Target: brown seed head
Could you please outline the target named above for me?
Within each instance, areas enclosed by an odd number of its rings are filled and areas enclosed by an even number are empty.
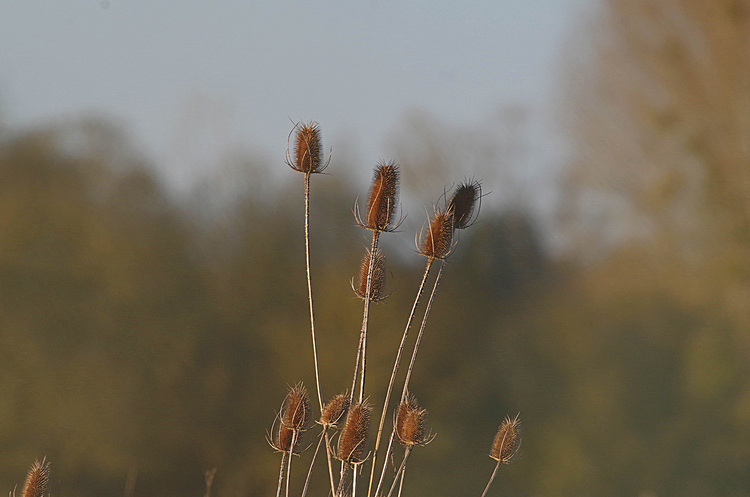
[[[399,404],[396,413],[396,438],[401,444],[407,447],[418,445],[424,445],[430,441],[425,434],[425,423],[427,411],[419,407],[416,397],[410,396]]]
[[[371,411],[371,406],[366,401],[353,405],[349,410],[339,438],[336,458],[351,465],[355,465],[364,462],[364,457],[367,440]]]
[[[452,248],[453,228],[453,217],[451,211],[443,212],[437,211],[430,222],[429,228],[422,234],[420,253],[427,257],[437,259],[443,259],[449,255]]]
[[[281,413],[279,415],[279,427],[276,439],[272,445],[277,450],[281,452],[292,452],[296,453],[301,439],[301,433],[307,429],[311,413],[307,391],[303,385],[300,383],[290,389],[284,401]]]
[[[477,181],[469,181],[459,185],[454,191],[449,202],[447,210],[453,213],[454,225],[454,229],[463,229],[472,225],[475,220],[481,195],[481,184]]]
[[[516,415],[515,418],[506,417],[500,426],[493,441],[489,456],[493,459],[504,464],[508,464],[512,462],[517,453],[521,443],[520,422],[519,415]]]
[[[25,497],[44,497],[47,493],[50,474],[50,462],[43,458],[41,462],[37,460],[33,463],[27,475],[23,489],[22,496]]]
[[[387,296],[383,292],[386,271],[385,270],[385,256],[380,250],[376,249],[374,255],[367,251],[360,267],[359,284],[354,290],[358,297],[364,300],[367,294],[367,282],[370,263],[372,257],[373,270],[370,285],[370,300],[376,302],[383,300]]]
[[[293,163],[289,163],[290,167],[297,171],[308,174],[321,172],[325,167],[322,160],[323,156],[321,143],[320,128],[317,122],[312,121],[308,123],[299,123],[295,125],[295,146]]]
[[[336,428],[339,422],[345,417],[350,405],[350,401],[349,396],[345,393],[340,393],[332,398],[324,407],[321,416],[320,423],[325,427]]]
[[[366,218],[363,224],[366,228],[376,231],[388,231],[392,229],[391,225],[397,201],[398,192],[399,174],[398,165],[393,162],[379,164],[376,168],[368,199]]]

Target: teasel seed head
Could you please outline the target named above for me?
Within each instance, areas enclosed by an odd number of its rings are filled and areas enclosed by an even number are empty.
[[[365,228],[375,231],[391,231],[394,229],[393,224],[393,218],[398,198],[399,176],[400,175],[398,165],[394,162],[381,162],[376,168],[368,199],[366,215],[364,220],[358,218],[358,223]]]
[[[400,403],[396,411],[395,428],[395,434],[398,442],[407,447],[412,447],[416,445],[425,445],[431,441],[432,437],[427,436],[425,430],[425,424],[427,411],[419,406],[417,399],[410,394],[405,400]]]
[[[371,413],[372,408],[366,400],[350,407],[344,425],[340,434],[336,454],[336,458],[350,465],[355,465],[364,462],[366,445]]]
[[[489,456],[500,463],[507,464],[513,461],[518,452],[521,442],[520,423],[519,414],[512,419],[507,416],[500,426],[494,438]]]
[[[46,495],[50,476],[50,462],[43,458],[41,461],[37,460],[33,463],[27,475],[22,492],[22,497],[42,497]]]
[[[300,382],[290,389],[285,399],[279,417],[279,426],[276,438],[271,444],[273,448],[280,452],[291,453],[298,453],[298,449],[301,439],[302,432],[306,431],[310,417],[310,408],[308,394],[306,389]]]
[[[344,420],[350,405],[350,397],[345,393],[340,393],[332,398],[323,408],[319,423],[327,428],[336,428],[339,422]]]
[[[307,174],[320,173],[328,164],[323,162],[323,158],[320,127],[316,121],[311,121],[308,123],[297,122],[289,135],[294,134],[295,138],[294,157],[290,159],[288,149],[287,152],[287,164],[294,170]]]
[[[374,302],[378,302],[383,300],[388,296],[383,293],[386,271],[385,270],[385,256],[380,250],[376,249],[373,256],[368,249],[361,264],[360,269],[358,285],[354,289],[357,296],[364,300],[367,296],[367,281],[370,263],[370,259],[372,258],[373,269],[370,284],[370,300]]]
[[[460,184],[454,191],[449,201],[448,207],[448,211],[453,213],[454,229],[464,229],[470,226],[475,222],[479,209],[481,197],[481,184],[475,180],[470,180]]]
[[[453,247],[453,237],[454,225],[452,212],[448,211],[436,211],[431,221],[427,230],[423,230],[421,236],[420,253],[428,258],[437,259],[445,259],[450,253]]]

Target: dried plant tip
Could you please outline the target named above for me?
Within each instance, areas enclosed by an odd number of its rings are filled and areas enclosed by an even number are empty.
[[[281,413],[279,415],[279,427],[276,438],[272,445],[278,451],[287,453],[291,452],[296,453],[301,439],[301,433],[307,429],[311,413],[307,391],[303,385],[300,383],[290,389],[284,401]]]
[[[430,440],[425,434],[425,423],[427,411],[419,407],[416,397],[410,396],[399,404],[396,413],[395,432],[397,440],[403,445],[407,447],[427,444]]]
[[[517,453],[521,443],[520,422],[519,415],[516,415],[515,418],[506,417],[500,426],[493,441],[489,456],[500,463],[508,464],[512,462]]]
[[[324,427],[336,428],[339,422],[345,417],[350,405],[350,401],[349,396],[345,393],[340,393],[332,398],[324,407],[321,415],[320,422]]]
[[[47,493],[50,474],[50,462],[43,458],[42,461],[36,460],[32,465],[27,475],[23,489],[22,497],[44,497]]]
[[[371,413],[371,407],[366,401],[353,405],[349,410],[339,438],[336,456],[338,459],[351,465],[355,465],[364,462],[364,458]]]
[[[293,163],[288,164],[297,171],[308,174],[321,172],[325,167],[322,160],[323,156],[322,152],[320,127],[317,122],[312,121],[308,123],[299,123],[295,125],[295,142],[294,159]]]
[[[397,200],[399,177],[399,170],[397,165],[393,161],[388,163],[382,163],[377,166],[369,194],[367,209],[367,214],[364,226],[369,229],[377,231],[390,231]]]
[[[430,223],[429,228],[423,233],[420,251],[426,257],[437,259],[443,259],[449,255],[452,248],[453,230],[453,217],[451,211],[443,212],[437,211]]]
[[[367,294],[367,282],[370,263],[370,259],[372,258],[373,269],[370,284],[370,300],[376,302],[383,300],[387,295],[383,295],[383,290],[385,278],[385,256],[380,250],[376,249],[373,257],[369,250],[368,250],[361,264],[359,278],[359,285],[354,289],[358,297],[364,300]]]
[[[453,213],[454,229],[464,229],[472,225],[475,220],[481,195],[481,184],[477,181],[472,180],[461,184],[455,189],[448,205],[448,211]]]

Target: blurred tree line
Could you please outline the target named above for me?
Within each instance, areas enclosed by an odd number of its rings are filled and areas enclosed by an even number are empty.
[[[525,431],[522,460],[502,471],[492,491],[498,495],[737,496],[750,492],[750,386],[748,365],[750,314],[750,72],[750,1],[612,0],[605,3],[586,39],[576,40],[587,56],[572,60],[564,118],[573,152],[561,184],[560,232],[568,239],[566,249],[553,255],[530,213],[512,204],[480,213],[480,222],[462,235],[438,294],[412,384],[438,437],[412,456],[405,491],[414,495],[479,495],[494,464],[486,455],[501,417],[520,411]],[[0,487],[11,491],[33,459],[46,455],[53,461],[52,493],[59,495],[127,495],[164,495],[201,495],[204,470],[218,468],[214,496],[269,495],[275,488],[278,458],[263,440],[288,385],[301,380],[313,386],[304,272],[301,181],[278,184],[265,180],[262,170],[279,164],[250,164],[243,194],[217,209],[207,186],[187,201],[169,196],[122,132],[103,121],[83,121],[27,131],[2,130],[0,137],[0,365]],[[343,391],[351,380],[361,308],[349,286],[367,241],[352,221],[351,204],[368,186],[352,184],[334,162],[325,177],[314,178],[312,196],[313,275],[324,397]],[[389,253],[389,299],[373,307],[369,382],[377,406],[424,262],[409,249]],[[424,146],[435,160],[450,156],[451,140],[439,126],[424,126],[401,162],[405,171],[425,169]],[[391,235],[393,246],[407,247],[414,232]],[[459,180],[442,164],[445,185]],[[493,190],[492,167],[486,167],[485,186]]]

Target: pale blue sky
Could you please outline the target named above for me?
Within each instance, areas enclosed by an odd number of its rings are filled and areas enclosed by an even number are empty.
[[[558,83],[557,64],[564,42],[591,0],[388,1],[283,1],[95,0],[7,0],[0,7],[0,118],[9,126],[26,126],[88,114],[114,118],[130,132],[136,142],[177,184],[210,167],[217,155],[232,147],[250,148],[271,158],[283,153],[291,119],[315,119],[321,123],[326,137],[354,142],[368,170],[378,159],[387,135],[409,109],[421,108],[452,124],[478,122],[505,104],[521,102],[542,112]]]

